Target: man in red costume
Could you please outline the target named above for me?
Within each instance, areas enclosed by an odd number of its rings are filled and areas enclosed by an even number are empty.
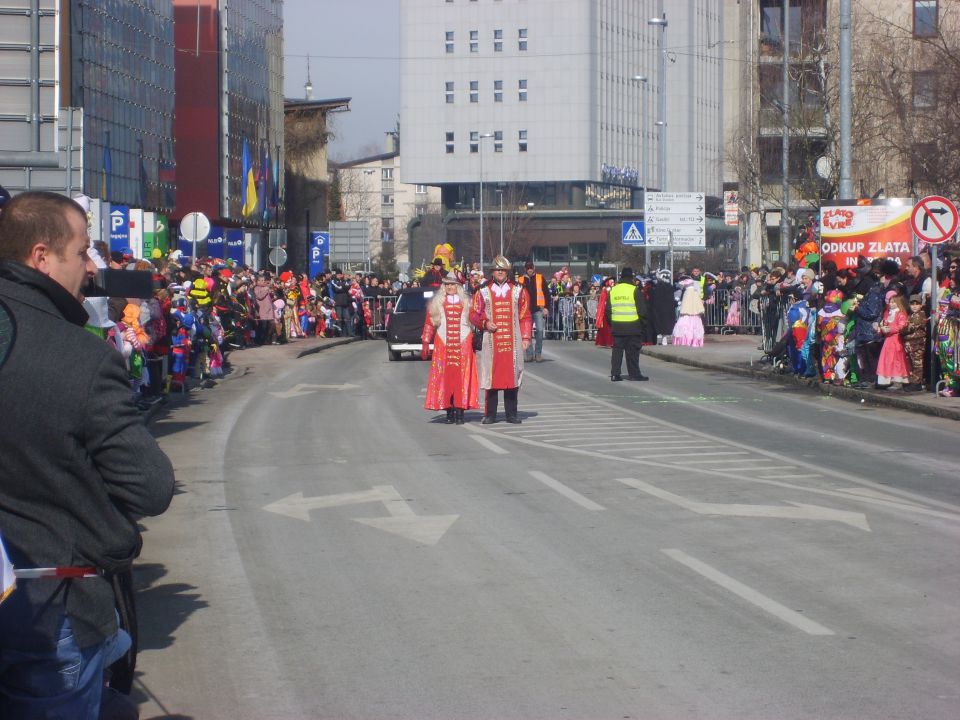
[[[529,303],[529,294],[520,286],[510,281],[511,265],[508,259],[498,255],[492,263],[492,279],[486,283],[474,294],[470,319],[475,328],[483,331],[482,349],[478,352],[479,385],[486,393],[483,425],[495,422],[498,403],[498,391],[503,390],[506,419],[507,423],[520,424],[517,409],[519,387],[522,381],[524,354],[530,345],[532,334],[532,322]]]

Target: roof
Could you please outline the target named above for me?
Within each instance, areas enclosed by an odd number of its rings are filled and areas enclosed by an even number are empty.
[[[351,97],[315,100],[295,99],[288,98],[284,100],[284,108],[285,112],[292,110],[305,110],[333,112],[350,111],[349,104],[352,99]]]
[[[394,151],[361,158],[342,162],[331,162],[330,165],[339,168],[349,168],[373,162],[399,157],[399,152]]]

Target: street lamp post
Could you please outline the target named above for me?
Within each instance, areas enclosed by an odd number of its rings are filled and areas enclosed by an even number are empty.
[[[666,92],[665,83],[666,61],[666,50],[665,35],[668,24],[665,12],[662,17],[649,19],[646,24],[661,27],[660,40],[660,51],[658,69],[658,90],[660,94],[659,103],[659,119],[655,124],[660,127],[658,140],[659,148],[659,189],[662,193],[666,187],[666,134],[667,130],[666,111]]]
[[[478,135],[478,150],[480,162],[479,183],[479,223],[480,237],[479,260],[481,273],[483,273],[484,230],[483,190],[483,139],[493,137],[492,132]]]
[[[504,227],[503,204],[503,189],[501,188],[496,191],[498,193],[499,205],[500,235],[500,255],[504,255]]]
[[[648,77],[643,75],[634,75],[633,80],[639,83],[642,95],[642,102],[640,128],[641,156],[642,184],[644,196],[645,197],[647,186],[647,146],[645,134],[647,112],[646,93],[648,85]],[[649,245],[645,243],[644,252],[645,261],[644,270],[649,273],[651,261],[651,253]],[[640,184],[640,179],[638,174],[638,184]]]

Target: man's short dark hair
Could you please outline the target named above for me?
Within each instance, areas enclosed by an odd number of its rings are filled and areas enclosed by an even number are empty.
[[[900,271],[900,265],[894,260],[890,259],[886,259],[882,261],[879,269],[880,273],[883,277],[894,277],[898,275]]]
[[[66,196],[44,191],[28,191],[14,197],[4,205],[0,218],[0,259],[8,259],[22,262],[27,260],[34,246],[39,243],[46,243],[58,256],[63,257],[72,232],[68,218],[70,212],[76,212],[86,224],[86,214],[81,206]]]

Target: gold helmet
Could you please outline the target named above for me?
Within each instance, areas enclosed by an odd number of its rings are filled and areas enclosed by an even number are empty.
[[[496,270],[503,270],[510,271],[512,268],[510,261],[505,257],[501,255],[499,255],[494,258],[492,262],[491,269]]]

